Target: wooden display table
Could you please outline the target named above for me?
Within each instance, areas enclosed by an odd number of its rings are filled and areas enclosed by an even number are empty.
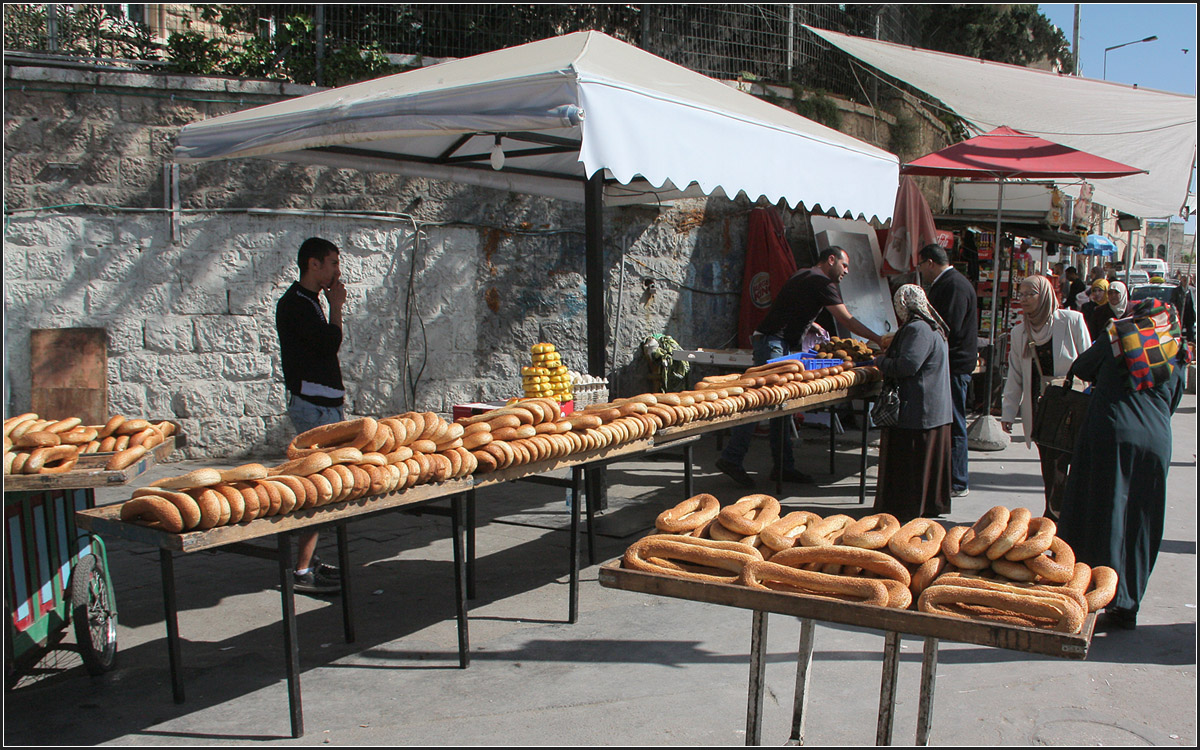
[[[748,588],[737,584],[706,583],[668,575],[621,568],[620,559],[601,566],[598,581],[605,587],[753,610],[747,714],[746,745],[761,745],[761,726],[766,658],[767,615],[772,612],[802,619],[790,744],[804,744],[804,722],[807,706],[808,680],[812,657],[814,621],[856,626],[883,631],[885,642],[876,745],[891,744],[901,634],[919,636],[925,639],[915,744],[926,746],[931,725],[938,640],[948,640],[1070,659],[1085,660],[1092,638],[1096,614],[1088,614],[1080,634],[1072,634],[951,617],[910,610],[901,610]]]
[[[4,474],[4,492],[93,488],[127,484],[154,466],[164,461],[176,448],[176,437],[171,436],[143,456],[138,462],[120,470],[105,470],[105,465],[114,454],[112,452],[83,454],[78,459],[74,469],[68,472],[49,474]]]

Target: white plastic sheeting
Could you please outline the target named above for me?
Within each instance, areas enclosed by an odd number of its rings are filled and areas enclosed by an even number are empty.
[[[981,132],[1003,125],[1146,170],[1148,174],[1098,181],[1094,185],[1093,201],[1142,218],[1160,218],[1179,215],[1187,199],[1197,146],[1196,96],[1154,90],[992,62],[856,37],[805,26],[813,33],[858,59],[941,100],[947,106]],[[1075,194],[1078,190],[1066,185],[1063,190]]]
[[[584,201],[583,180],[602,169],[616,181],[606,184],[606,203],[612,205],[718,193],[756,198],[885,222],[890,218],[898,182],[898,160],[894,155],[597,32],[580,32],[305,96],[186,125],[178,134],[174,157],[180,163],[247,157],[393,172]],[[496,172],[487,163],[497,133],[503,135],[504,167]]]

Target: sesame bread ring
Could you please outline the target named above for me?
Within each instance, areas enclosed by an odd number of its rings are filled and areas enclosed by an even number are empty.
[[[98,452],[110,452],[115,449],[116,437],[111,435],[101,439],[100,444],[98,447]]]
[[[1091,570],[1091,579],[1084,596],[1090,612],[1095,612],[1105,607],[1111,602],[1115,595],[1118,582],[1118,574],[1113,568],[1105,566],[1097,566]]]
[[[54,433],[64,433],[82,424],[82,419],[78,417],[71,417],[62,420],[54,421],[43,429],[46,431]]]
[[[287,474],[297,476],[306,477],[324,470],[332,465],[329,455],[323,452],[315,452],[305,457],[291,460],[271,469],[269,473],[273,475]]]
[[[1077,560],[1076,562],[1071,580],[1062,586],[1071,590],[1081,595],[1085,594],[1088,589],[1091,582],[1092,570],[1090,566]]]
[[[477,459],[477,465],[476,473],[489,473],[496,470],[497,466],[497,461],[495,456],[485,450],[473,450],[472,455]]]
[[[1050,548],[1041,554],[1023,561],[1037,575],[1049,581],[1056,583],[1065,583],[1071,580],[1074,572],[1075,560],[1074,552],[1068,544],[1056,536],[1052,541]]]
[[[1026,539],[1032,515],[1026,507],[1016,507],[1011,510],[1007,526],[1001,536],[986,549],[986,556],[992,560],[996,560],[1006,554],[1017,543]]]
[[[1066,598],[1056,599],[1026,596],[1022,593],[1017,593],[937,584],[926,589],[918,599],[918,610],[926,612],[975,619],[997,619],[1004,616],[982,610],[975,610],[974,618],[963,614],[963,610],[952,605],[959,604],[974,605],[1032,618],[1041,618],[1049,621],[1049,629],[1070,633],[1078,632],[1082,626],[1084,614],[1076,603]]]
[[[218,484],[222,482],[221,474],[218,470],[210,468],[202,468],[179,476],[166,478],[151,482],[148,486],[174,490],[185,490],[206,487]]]
[[[464,426],[463,434],[464,438],[471,435],[483,432],[490,433],[495,425],[491,422],[485,421],[472,423],[458,422]],[[513,426],[519,426],[519,420],[517,420],[518,424]]]
[[[350,471],[354,477],[354,489],[348,499],[357,499],[371,494],[372,478],[369,472],[361,465],[348,464],[346,466]]]
[[[435,453],[437,450],[437,445],[434,441],[426,439],[416,439],[409,445],[415,453],[426,453],[424,454]]]
[[[516,429],[516,435],[518,439],[525,439],[530,438],[537,434],[536,429],[533,425],[523,425]]]
[[[328,470],[338,474],[342,482],[340,495],[334,498],[334,502],[342,502],[352,497],[355,491],[357,478],[347,464],[336,464]]]
[[[907,568],[889,554],[881,551],[838,545],[819,547],[794,547],[778,552],[772,556],[772,562],[797,568],[806,563],[830,563],[858,567],[876,574],[881,577],[892,578],[901,582],[906,586],[911,583],[911,576]]]
[[[12,451],[6,450],[4,453],[4,474],[13,474],[13,467],[16,457],[16,453]]]
[[[119,436],[115,436],[115,442],[113,446],[113,451],[121,451],[131,447],[130,442],[130,435],[121,435]]]
[[[146,429],[148,427],[152,426],[148,420],[142,419],[126,419],[115,429],[113,434],[120,436],[123,435],[132,435]]]
[[[378,429],[378,422],[369,416],[357,419],[322,425],[297,435],[288,446],[288,457],[297,458],[310,452],[332,447],[352,447],[360,449],[372,441]]]
[[[120,508],[120,517],[122,521],[158,528],[171,533],[179,533],[183,531],[183,525],[178,509],[168,499],[155,495],[147,495],[125,501]]]
[[[991,562],[986,556],[973,556],[963,553],[960,546],[962,538],[970,531],[970,527],[962,526],[957,526],[947,531],[942,543],[942,552],[951,564],[963,570],[981,570],[989,567]]]
[[[623,566],[632,569],[673,575],[694,580],[730,583],[737,581],[747,563],[761,561],[761,554],[753,548],[737,549],[726,543],[673,535],[650,535],[630,545],[623,556]],[[686,565],[701,566],[699,570]]]
[[[414,452],[410,446],[400,446],[390,453],[385,455],[386,464],[401,464],[405,461],[412,458]]]
[[[571,426],[571,430],[581,431],[598,428],[604,424],[604,420],[598,415],[587,413],[580,413],[576,412],[564,418]]]
[[[267,468],[261,464],[257,463],[249,463],[230,469],[220,470],[221,482],[228,483],[257,480],[265,478],[268,474]]]
[[[327,451],[329,457],[332,465],[360,463],[363,458],[362,450],[348,446]]]
[[[32,473],[49,474],[64,473],[73,469],[78,459],[78,451],[74,446],[66,445],[40,448],[33,450],[25,466],[25,473]]]
[[[10,436],[16,427],[26,422],[31,422],[37,419],[37,414],[30,412],[11,417],[4,420],[4,436]]]
[[[250,520],[245,518],[246,512],[246,505],[244,496],[241,491],[229,484],[224,484],[215,485],[212,489],[217,492],[221,493],[224,497],[226,503],[230,509],[229,524],[235,524],[241,522],[243,519]]]
[[[313,484],[316,494],[316,500],[309,505],[306,496],[306,507],[319,507],[327,504],[332,501],[334,493],[333,485],[325,474],[326,471],[331,471],[331,468],[304,477]],[[340,479],[338,488],[340,491]]]
[[[343,483],[341,474],[336,471],[336,467],[331,466],[317,474],[311,475],[313,477],[322,477],[329,486],[330,490],[330,496],[326,500],[323,492],[321,505],[339,502],[343,492]]]
[[[1006,560],[1001,558],[991,560],[991,569],[1000,575],[1012,581],[1025,582],[1034,582],[1038,576],[1023,562],[1015,562]]]
[[[521,420],[514,415],[510,414],[500,414],[489,420],[484,423],[489,425],[490,429],[493,433],[497,430],[506,428],[510,428],[514,430],[522,425]]]
[[[257,488],[248,482],[240,482],[227,485],[241,494],[243,507],[242,521],[251,521],[263,516],[269,505],[264,494],[261,500]],[[232,517],[232,501],[231,503],[231,519]]]
[[[885,606],[898,609],[908,609],[914,600],[914,597],[910,589],[910,584],[905,584],[900,581],[890,578],[886,578],[873,579],[880,581],[885,587],[888,593],[888,600]],[[849,577],[852,575],[843,570],[843,575]]]
[[[309,506],[310,502],[310,497],[309,486],[312,486],[310,481],[307,485],[304,478],[291,475],[273,475],[266,478],[266,481],[270,481],[287,486],[295,498],[295,502],[292,510],[298,510]],[[311,496],[315,501],[315,485]]]
[[[424,412],[420,414],[424,419],[424,428],[418,436],[418,439],[433,439],[433,436],[439,432],[447,424],[436,413],[430,412]]]
[[[62,442],[61,438],[59,434],[43,430],[25,432],[13,441],[15,447],[33,450],[39,448],[59,446]]]
[[[384,441],[374,451],[386,454],[392,452],[397,446],[405,444],[407,440],[407,429],[404,422],[399,419],[393,418],[380,419],[380,431],[386,433]]]
[[[147,487],[142,487],[133,491],[131,498],[135,499],[145,496],[156,496],[166,500],[174,505],[179,515],[183,530],[187,531],[197,527],[201,519],[201,510],[197,503],[190,495],[180,492]]]
[[[1063,586],[1050,586],[1039,584],[988,579],[977,575],[968,573],[952,572],[941,576],[936,583],[940,586],[949,586],[1014,594],[1022,597],[1060,602],[1064,602],[1078,609],[1081,613],[1085,612],[1087,605],[1085,597],[1078,592]]]
[[[362,454],[362,458],[357,464],[361,466],[373,465],[378,467],[382,467],[388,463],[385,455],[377,452],[368,452]]]
[[[489,443],[494,439],[491,431],[481,431],[468,435],[464,436],[462,446],[468,450],[473,451]]]
[[[457,478],[462,475],[463,465],[462,456],[454,449],[442,453],[450,462],[450,470],[448,478]]]
[[[9,433],[9,437],[15,441],[19,437],[28,432],[41,431],[42,427],[46,424],[45,420],[41,420],[34,417],[34,418],[23,420],[15,423]]]
[[[1053,520],[1043,517],[1037,517],[1030,520],[1028,530],[1028,536],[1022,541],[1017,542],[1005,555],[1005,559],[1012,561],[1025,560],[1042,554],[1049,549],[1056,534],[1057,528]]]
[[[935,520],[924,518],[916,518],[901,526],[888,542],[888,549],[897,557],[907,563],[922,564],[937,555],[946,533],[945,528]]]
[[[693,530],[713,519],[719,514],[720,506],[719,501],[712,495],[702,493],[687,499],[672,508],[663,511],[656,518],[655,525],[658,530],[664,533],[681,533]]]
[[[162,443],[165,439],[155,426],[150,426],[130,437],[130,445],[141,445],[150,448]]]
[[[1010,515],[1009,509],[1003,506],[994,506],[985,513],[968,531],[961,539],[960,548],[963,553],[974,556],[981,556],[985,554],[989,547],[1003,535],[1007,528]]]
[[[511,441],[517,439],[517,427],[505,427],[498,427],[493,429],[490,434],[494,440],[503,441]]]
[[[900,528],[900,523],[896,517],[887,513],[880,513],[867,516],[848,525],[843,534],[841,544],[851,546],[877,550],[886,547],[891,539]]]
[[[265,479],[260,481],[265,486],[273,487],[277,492],[280,498],[279,514],[287,514],[302,504],[302,497],[298,497],[290,484],[270,479]]]
[[[881,579],[859,578],[802,570],[767,561],[752,561],[745,564],[738,582],[751,588],[774,591],[881,606],[887,606],[890,594]]]
[[[911,575],[910,590],[915,598],[947,569],[948,563],[944,555],[938,554],[919,565]]]
[[[89,443],[97,439],[99,434],[98,430],[94,427],[88,426],[80,426],[60,434],[60,440],[62,444],[83,445]]]
[[[204,530],[214,528],[222,523],[222,518],[228,520],[230,510],[222,495],[208,487],[194,488],[187,492],[196,502],[200,510],[201,516],[195,529]]]
[[[834,514],[811,524],[801,534],[798,540],[800,545],[805,547],[828,546],[839,543],[846,527],[855,520],[846,514]]]
[[[779,519],[781,508],[779,501],[774,497],[763,494],[753,494],[742,497],[732,505],[722,508],[718,516],[721,524],[731,531],[744,535],[757,535],[767,526]]]
[[[715,541],[738,543],[753,547],[758,546],[758,535],[743,535],[729,529],[723,525],[718,517],[702,526],[703,534],[699,533],[699,529],[693,532],[692,537],[705,537]]]
[[[804,530],[811,524],[822,520],[819,515],[806,511],[793,511],[765,527],[759,535],[764,545],[776,552],[793,547]]]

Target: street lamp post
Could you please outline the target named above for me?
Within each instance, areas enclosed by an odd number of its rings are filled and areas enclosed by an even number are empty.
[[[1156,41],[1159,38],[1155,35],[1146,38],[1125,43],[1105,48],[1104,52],[1103,75],[1103,79],[1107,80],[1106,76],[1107,62],[1107,55],[1109,51],[1134,44]]]

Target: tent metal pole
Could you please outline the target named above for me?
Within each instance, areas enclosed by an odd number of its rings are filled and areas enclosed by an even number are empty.
[[[605,377],[606,328],[604,311],[605,293],[603,253],[603,190],[604,170],[600,169],[585,182],[585,223],[587,310],[587,345],[589,374],[599,377]]]
[[[986,408],[984,416],[988,417],[992,414],[993,400],[993,378],[997,363],[996,343],[997,339],[997,328],[999,320],[999,286],[1001,282],[1002,251],[1001,228],[1001,218],[1002,212],[1004,179],[1001,175],[998,179],[998,196],[996,226],[993,248],[993,290],[991,308],[992,322],[989,333],[990,347],[989,364],[986,382]]]

